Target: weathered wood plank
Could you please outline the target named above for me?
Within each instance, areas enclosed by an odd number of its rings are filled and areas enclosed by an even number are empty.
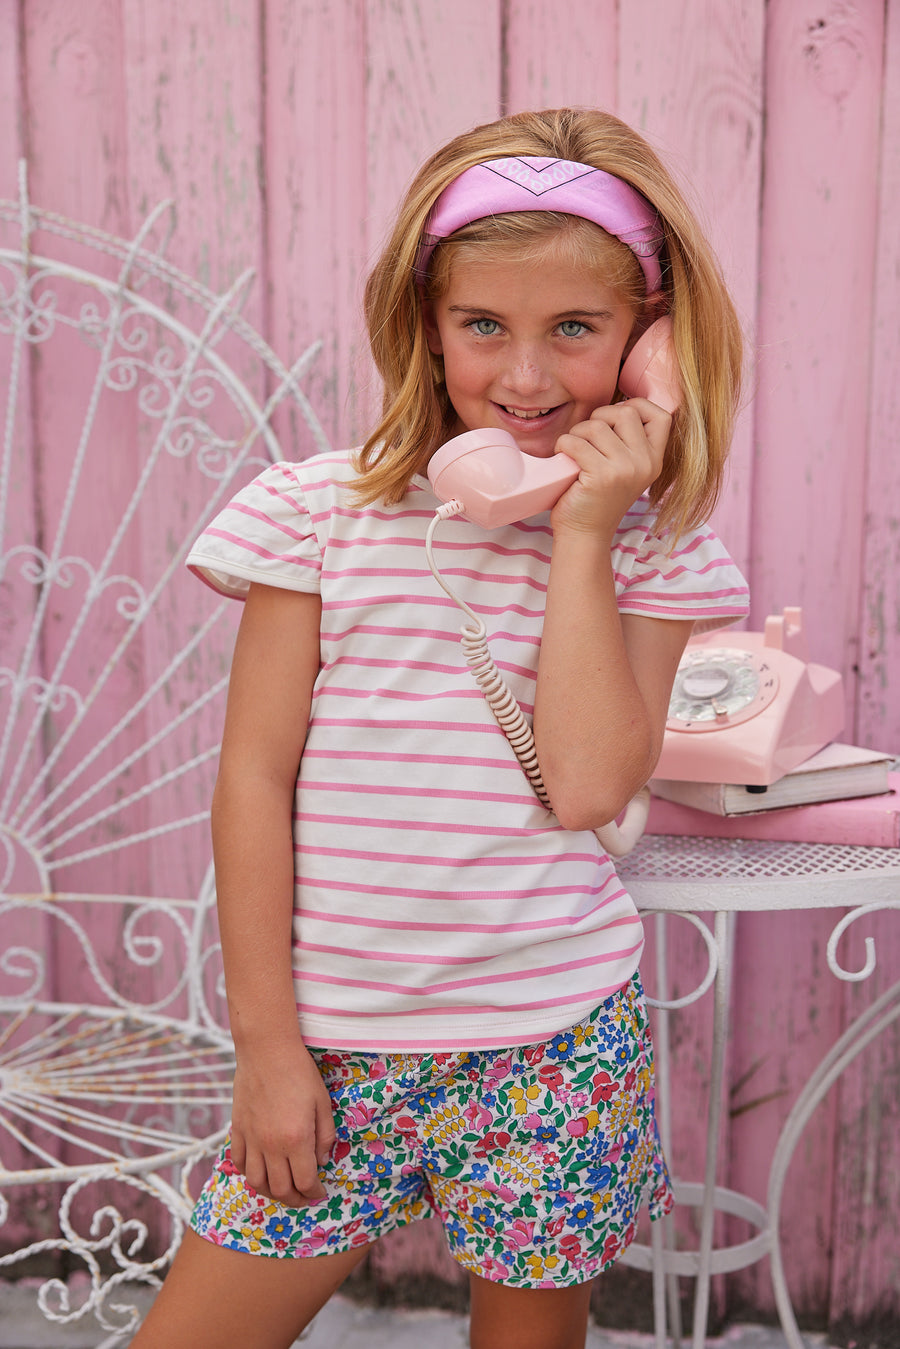
[[[375,257],[405,188],[422,161],[453,135],[500,115],[500,8],[498,0],[460,0],[452,7],[419,5],[413,0],[367,0],[368,79],[367,98],[368,248]]]
[[[27,148],[32,199],[42,206],[115,233],[128,230],[128,204],[126,192],[125,82],[120,6],[113,0],[88,0],[77,6],[59,6],[51,0],[26,0],[23,10],[27,100],[25,141]]]
[[[900,651],[900,469],[896,447],[900,401],[897,374],[900,351],[900,232],[897,228],[897,203],[900,199],[900,4],[887,5],[883,74],[878,234],[874,274],[874,320],[868,393],[869,417],[868,471],[866,477],[861,603],[858,618],[860,634],[860,674],[856,729],[857,742],[893,749],[900,745],[900,699],[896,672]],[[879,1316],[896,1320],[900,1310],[900,1077],[900,1030],[896,1024],[861,1058],[839,1087],[835,1218],[829,1322],[874,1325]],[[848,944],[844,964],[856,970],[863,965],[862,935],[873,936],[878,964],[873,978],[844,992],[846,1023],[900,972],[900,914],[889,912],[863,924]],[[852,362],[860,400],[865,398],[867,384],[861,362]]]
[[[564,12],[551,0],[525,0],[509,6],[506,24],[506,58],[504,88],[506,108],[509,112],[570,106],[597,106],[615,112],[617,92],[617,0],[571,0]]]
[[[857,463],[865,451],[854,394],[853,363],[836,355],[835,336],[843,353],[869,351],[878,85],[876,73],[881,67],[881,17],[873,10],[776,3],[768,7],[766,172],[762,220],[759,385],[757,398],[751,572],[756,620],[788,603],[803,603],[808,615],[814,657],[851,674],[858,599],[862,490]],[[738,1059],[749,1065],[766,1045],[769,1065],[762,1087],[787,1089],[786,1103],[840,1030],[840,1003],[821,957],[831,924],[823,915],[808,915],[792,924],[786,940],[778,941],[773,919],[755,949],[757,968],[766,970],[772,1016],[740,1018]],[[828,1274],[820,1253],[832,1240],[832,1195],[836,1119],[834,1098],[828,1099],[809,1126],[786,1196],[783,1227],[790,1237],[790,1284],[800,1310],[817,1306],[827,1297]],[[786,1109],[774,1101],[751,1128],[745,1117],[735,1127],[735,1178],[751,1188],[761,1160],[767,1121],[780,1127]],[[740,1280],[751,1298],[765,1300],[768,1286],[757,1270]],[[790,1055],[773,1052],[784,1027]],[[833,267],[836,256],[848,258],[847,267]],[[814,1187],[803,1183],[803,1175],[819,1177]],[[848,707],[853,705],[852,680],[848,680]]]
[[[900,311],[900,231],[896,225],[900,195],[900,6],[894,1],[887,10],[879,185],[879,221],[874,273],[874,323],[870,362],[853,362],[856,398],[866,397],[866,367],[869,371],[868,391],[869,409],[868,470],[866,477],[859,654],[860,669],[856,735],[860,744],[896,749],[900,742],[900,699],[896,672],[900,666],[900,528],[897,521],[900,498],[900,460],[896,448],[897,425],[900,420],[900,333],[896,317]],[[853,469],[862,475],[861,459],[851,453]]]
[[[370,376],[362,357],[362,280],[367,258],[367,205],[365,108],[366,62],[363,0],[339,0],[330,4],[281,0],[266,7],[265,49],[266,83],[265,139],[267,305],[270,343],[285,361],[295,357],[318,338],[324,345],[306,389],[335,448],[358,443],[366,434],[371,393],[359,383]],[[298,425],[281,422],[286,458],[304,458],[312,448]]]
[[[799,602],[808,612],[814,658],[843,671],[847,682],[848,729],[853,723],[863,512],[865,412],[859,372],[869,370],[877,203],[879,103],[883,62],[883,7],[777,1],[768,7],[766,157],[761,258],[759,386],[756,403],[756,455],[753,488],[752,572],[755,619]]]
[[[76,9],[30,0],[23,12],[29,194],[35,203],[112,232],[127,231],[126,146],[123,134],[125,93],[119,6],[112,0],[91,0]],[[98,351],[61,323],[49,338],[31,349],[34,472],[45,548],[56,542],[68,489],[70,467],[98,385]],[[110,536],[127,498],[126,480],[133,444],[133,414],[98,397],[91,445],[116,448],[99,466],[88,454],[84,478],[87,490],[66,526],[61,552],[97,560],[97,539]],[[83,576],[78,584],[59,589],[44,639],[45,675],[53,675],[86,596]],[[146,884],[146,858],[118,856],[103,867],[79,867],[77,875],[56,872],[55,885],[86,889]],[[115,276],[116,264],[102,254],[90,254],[67,240],[53,241],[52,253]],[[77,646],[60,677],[82,688],[93,667],[96,652]],[[113,705],[133,700],[138,672],[124,666],[110,679],[109,696]],[[75,319],[86,297],[74,284],[57,283],[60,311]],[[72,769],[84,745],[74,741],[47,785],[57,784]],[[129,537],[119,560],[123,570],[136,570],[137,541]],[[43,242],[38,232],[33,246],[39,254]]]
[[[27,567],[6,556],[34,539],[36,494],[34,476],[32,382],[27,354],[20,353],[20,375],[15,385],[11,350],[5,342],[0,370],[0,406],[3,410],[3,442],[0,455],[9,456],[2,469],[6,482],[7,510],[0,513],[0,556],[3,560],[0,604],[0,666],[16,670],[32,627],[36,605],[35,587],[27,578]],[[9,129],[0,147],[0,194],[7,199],[17,199],[19,159],[23,156],[26,110],[22,100],[24,76],[21,66],[21,7],[14,5],[0,6],[0,124]],[[52,1219],[36,1208],[27,1193],[10,1195],[10,1212],[2,1232],[9,1243],[51,1237]],[[20,720],[12,680],[5,677],[0,698],[0,741],[7,746],[0,768],[0,788],[4,794],[14,765],[23,751],[23,735],[9,728]],[[50,949],[47,918],[8,915],[4,917],[0,945],[4,949]],[[12,893],[39,889],[40,882],[27,849],[14,845],[12,860],[7,852],[4,869],[9,872],[6,885]],[[24,1150],[13,1144],[3,1162],[10,1169],[31,1164]],[[28,757],[24,777],[30,782],[40,763],[40,746],[36,746]],[[16,224],[2,230],[3,245],[17,247],[20,232]],[[4,266],[2,272],[4,290],[11,291],[11,275]],[[5,980],[3,993],[14,991]],[[13,447],[21,447],[22,454],[14,454]]]
[[[652,0],[622,6],[620,25],[619,113],[657,147],[695,208],[718,255],[752,350],[754,336],[762,146],[762,58],[765,10],[762,0],[706,0],[701,4],[681,2],[660,6]],[[746,408],[735,431],[727,486],[714,520],[739,564],[746,567],[749,557],[749,490],[752,468],[750,411]],[[752,379],[752,357],[748,361]]]
[[[148,7],[139,0],[125,0],[122,9],[129,78],[127,117],[128,164],[133,225],[139,222],[166,196],[175,199],[179,222],[168,253],[173,262],[217,291],[227,286],[248,266],[260,268],[262,239],[262,217],[260,177],[261,97],[260,3],[254,0],[226,6],[165,0]],[[248,320],[262,326],[263,301],[259,286],[250,295],[246,311]]]
[[[225,292],[249,267],[256,275],[238,297],[250,322],[264,330],[266,298],[262,277],[264,201],[260,172],[263,136],[261,14],[258,0],[227,6],[166,0],[152,6],[129,0],[124,6],[124,61],[131,75],[127,112],[128,166],[133,230],[161,200],[173,199],[177,224],[165,256],[216,292]],[[146,526],[141,535],[142,557],[150,575],[155,575],[170,541],[199,525],[211,484],[194,464],[174,490],[164,474],[154,477],[143,519],[167,518],[170,532],[162,537]],[[210,848],[205,830],[194,835],[173,835],[166,845],[153,849],[154,883],[158,894],[196,893]],[[160,619],[170,644],[209,614],[214,599],[204,588],[184,575],[166,593]],[[267,392],[258,361],[241,342],[226,335],[216,346],[261,402]],[[172,705],[196,695],[203,683],[198,668],[189,666],[172,682]],[[198,718],[194,732],[197,746],[214,742],[220,729],[221,710],[210,709]],[[164,420],[144,421],[136,447],[141,456],[153,453]],[[162,746],[153,767],[169,767],[170,746]],[[188,321],[195,332],[202,326],[204,314],[193,311]],[[154,730],[167,711],[161,707],[148,714]],[[178,363],[186,358],[177,339],[170,343]],[[171,792],[168,801],[180,800],[180,792]]]
[[[21,10],[17,5],[7,4],[0,7],[0,123],[6,130],[0,149],[0,197],[13,199],[17,196],[18,162],[24,151],[24,131],[25,111],[22,100],[22,73],[20,67],[21,38],[20,33]]]

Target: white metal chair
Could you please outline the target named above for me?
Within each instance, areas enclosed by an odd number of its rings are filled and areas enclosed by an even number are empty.
[[[0,490],[0,1274],[51,1268],[38,1296],[44,1314],[58,1323],[96,1316],[111,1347],[138,1321],[121,1285],[157,1284],[184,1230],[191,1168],[218,1145],[226,1122],[233,1065],[230,1039],[224,1030],[206,821],[237,605],[216,601],[182,566],[187,546],[219,503],[268,462],[328,447],[300,384],[317,348],[286,369],[240,313],[251,274],[217,296],[166,262],[163,252],[174,220],[171,203],[160,206],[128,243],[31,206],[23,169],[20,201],[0,203],[0,381],[4,387]],[[60,1273],[87,1271],[90,1291],[75,1307]]]

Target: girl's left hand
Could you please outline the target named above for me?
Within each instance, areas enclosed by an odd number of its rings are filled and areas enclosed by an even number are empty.
[[[647,399],[635,398],[596,409],[588,421],[576,424],[569,432],[559,437],[555,449],[571,457],[581,469],[579,477],[557,502],[550,515],[555,534],[559,529],[588,532],[595,537],[600,533],[611,542],[616,529],[626,512],[657,478],[661,472],[672,421],[671,415]]]

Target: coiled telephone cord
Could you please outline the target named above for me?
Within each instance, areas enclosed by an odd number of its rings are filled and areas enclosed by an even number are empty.
[[[440,574],[433,555],[433,537],[439,523],[463,512],[463,504],[454,498],[438,508],[428,527],[425,542],[426,555],[434,577],[447,595],[469,618],[471,622],[460,627],[461,643],[465,659],[494,716],[507,738],[531,786],[542,805],[552,812],[552,806],[540,770],[533,733],[517,700],[493,661],[487,642],[487,631],[484,623],[465,601],[458,596]],[[601,844],[610,856],[621,857],[629,853],[643,834],[649,810],[650,792],[645,786],[629,803],[621,824],[611,822],[594,830]]]

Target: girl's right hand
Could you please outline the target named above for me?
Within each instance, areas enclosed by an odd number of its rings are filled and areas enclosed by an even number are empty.
[[[326,1194],[318,1173],[327,1160],[336,1137],[330,1097],[315,1062],[300,1039],[287,1044],[239,1055],[234,1081],[231,1150],[233,1164],[255,1190],[289,1207],[300,1207],[322,1200]]]
[[[611,542],[617,528],[627,511],[661,473],[672,422],[671,414],[644,398],[633,398],[623,402],[595,409],[588,421],[576,424],[569,432],[559,437],[555,448],[572,458],[581,470],[578,478],[560,498],[550,516],[554,530],[569,529],[584,532],[606,544]]]

